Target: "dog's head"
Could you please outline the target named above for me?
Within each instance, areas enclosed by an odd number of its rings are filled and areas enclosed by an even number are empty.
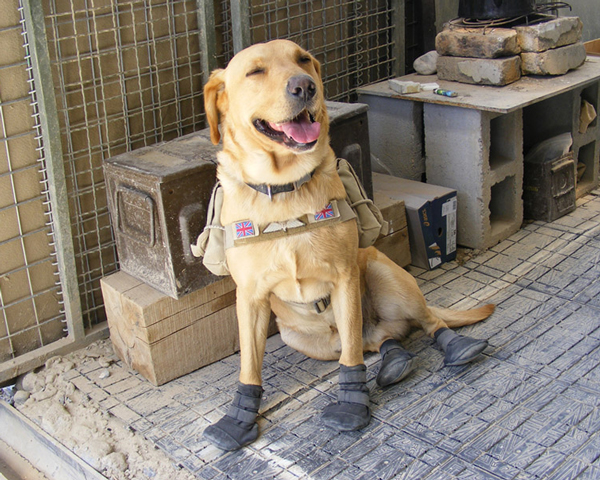
[[[231,135],[246,149],[271,152],[276,155],[290,153],[299,154],[311,152],[321,145],[328,145],[327,129],[328,122],[319,62],[310,54],[291,41],[277,40],[266,43],[253,45],[235,55],[226,68],[214,71],[204,89],[206,113],[213,144],[220,143],[219,123],[224,136]]]

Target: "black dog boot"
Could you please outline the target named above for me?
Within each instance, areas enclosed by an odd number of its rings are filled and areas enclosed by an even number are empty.
[[[204,431],[204,437],[213,444],[223,450],[228,451],[237,450],[253,442],[258,436],[258,426],[255,421],[260,404],[263,391],[262,386],[252,385],[247,385],[239,383],[238,388],[233,401],[226,415],[220,419],[217,423],[209,426]]]
[[[437,343],[445,353],[444,365],[449,366],[457,366],[465,364],[476,358],[488,345],[488,341],[481,340],[459,335],[447,328],[440,328],[435,332],[434,337]]]
[[[383,342],[380,348],[381,360],[380,369],[376,379],[377,384],[381,387],[385,387],[397,383],[403,379],[413,370],[415,361],[415,355],[403,349],[396,340],[390,339]]]
[[[339,431],[352,431],[360,429],[368,425],[371,417],[369,406],[369,391],[366,385],[366,366],[364,364],[352,367],[340,366],[339,385],[338,402],[330,405],[324,409],[322,417],[324,424]]]

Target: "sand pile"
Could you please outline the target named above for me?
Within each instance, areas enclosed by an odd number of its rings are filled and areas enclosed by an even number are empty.
[[[168,457],[151,443],[131,430],[119,419],[100,409],[93,399],[79,390],[66,378],[70,370],[84,366],[90,362],[97,362],[102,369],[100,375],[110,376],[110,365],[117,360],[107,339],[68,355],[49,359],[43,368],[25,375],[17,382],[13,398],[15,407],[49,434],[109,479],[122,480],[164,479],[175,480],[190,480],[194,477],[189,473],[176,467]]]

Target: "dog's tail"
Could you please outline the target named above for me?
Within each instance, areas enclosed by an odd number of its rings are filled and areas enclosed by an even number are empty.
[[[441,319],[451,328],[455,328],[473,324],[488,318],[495,310],[495,304],[487,304],[477,308],[466,310],[455,310],[433,307],[428,307],[434,315]]]

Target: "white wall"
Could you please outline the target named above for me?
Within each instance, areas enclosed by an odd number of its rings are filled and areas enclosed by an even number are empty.
[[[587,41],[600,38],[600,6],[597,0],[567,0],[573,9],[570,12],[568,8],[560,9],[560,16],[579,16],[583,23],[583,30],[582,41]]]

